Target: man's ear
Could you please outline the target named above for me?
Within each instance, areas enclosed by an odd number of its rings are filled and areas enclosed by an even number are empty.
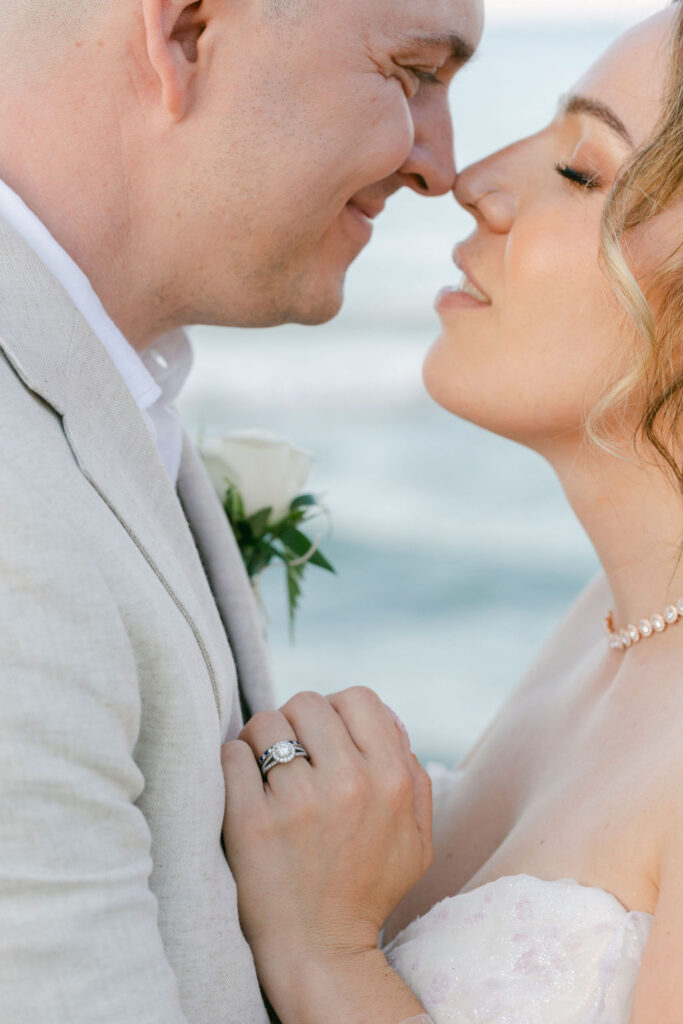
[[[143,0],[143,12],[148,58],[161,83],[163,105],[173,120],[180,120],[184,115],[188,102],[190,89],[196,71],[198,55],[198,41],[206,26],[206,20],[200,13],[202,0],[190,3],[185,0]]]

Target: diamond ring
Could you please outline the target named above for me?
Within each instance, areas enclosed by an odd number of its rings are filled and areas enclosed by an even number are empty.
[[[305,757],[308,761],[310,758],[304,747],[299,742],[288,740],[283,740],[275,743],[268,748],[258,759],[258,764],[263,778],[265,779],[268,772],[272,768],[279,764],[285,764],[291,762],[297,757]]]

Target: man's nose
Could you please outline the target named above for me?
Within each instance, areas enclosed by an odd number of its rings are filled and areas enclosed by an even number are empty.
[[[446,101],[437,106],[422,104],[418,100],[413,109],[414,131],[414,142],[411,152],[399,172],[403,178],[405,184],[420,194],[427,196],[436,196],[443,195],[454,187],[456,174],[452,123],[449,109]]]

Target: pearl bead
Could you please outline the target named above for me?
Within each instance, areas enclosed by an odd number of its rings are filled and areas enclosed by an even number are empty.
[[[679,613],[678,608],[674,605],[668,605],[664,612],[664,617],[668,625],[669,624],[675,624],[679,617]]]
[[[605,620],[608,642],[611,649],[624,651],[639,642],[641,638],[648,638],[657,633],[663,633],[667,628],[683,620],[683,597],[675,603],[667,605],[663,613],[655,613],[649,618],[644,618],[639,621],[637,626],[631,623],[625,628],[618,631],[614,629],[613,618],[613,613],[609,612]]]

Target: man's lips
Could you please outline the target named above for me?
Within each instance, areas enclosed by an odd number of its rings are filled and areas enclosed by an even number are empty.
[[[384,210],[385,202],[377,203],[373,203],[368,200],[363,200],[354,198],[348,201],[347,206],[351,207],[363,214],[369,221],[373,220]]]
[[[372,235],[374,218],[383,210],[384,203],[373,204],[369,201],[355,197],[346,203],[342,212],[347,215],[347,221],[354,233],[360,239],[362,246],[368,243]]]

